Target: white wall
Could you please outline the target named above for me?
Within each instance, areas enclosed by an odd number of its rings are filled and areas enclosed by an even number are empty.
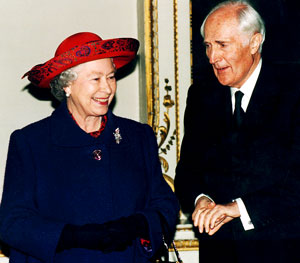
[[[117,37],[132,37],[137,38],[137,0],[50,0],[0,0],[0,33],[1,37],[0,46],[0,71],[1,81],[0,112],[0,192],[1,195],[9,137],[12,131],[49,115],[53,110],[49,101],[39,101],[23,89],[29,82],[25,79],[21,80],[21,76],[33,66],[44,62],[53,57],[55,51],[60,42],[71,34],[82,31],[88,31],[96,33],[105,39]],[[133,73],[119,81],[114,112],[119,115],[139,120],[139,79],[138,66]]]

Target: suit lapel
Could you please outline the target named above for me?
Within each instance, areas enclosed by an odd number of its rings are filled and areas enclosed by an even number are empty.
[[[264,125],[264,123],[271,119],[274,115],[274,111],[277,107],[275,106],[279,103],[280,95],[280,84],[276,82],[274,75],[274,71],[269,67],[267,65],[263,65],[258,79],[248,106],[245,117],[244,124],[247,127]]]

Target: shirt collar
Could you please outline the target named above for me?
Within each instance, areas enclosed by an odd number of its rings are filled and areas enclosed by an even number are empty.
[[[234,95],[236,91],[240,90],[244,94],[242,104],[243,109],[246,110],[253,92],[255,86],[261,69],[262,64],[262,60],[261,58],[258,64],[253,72],[243,85],[239,89],[237,88],[232,87],[230,88],[232,101],[234,101]],[[234,103],[233,106],[234,108]]]

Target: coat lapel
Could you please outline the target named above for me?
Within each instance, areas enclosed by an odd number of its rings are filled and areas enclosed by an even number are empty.
[[[50,118],[50,128],[51,140],[54,145],[65,147],[80,147],[93,145],[98,144],[115,145],[121,147],[126,145],[126,140],[122,139],[120,144],[117,144],[114,134],[117,128],[119,128],[121,136],[124,137],[126,136],[123,130],[120,126],[119,119],[109,110],[107,115],[108,119],[106,126],[104,130],[98,138],[95,138],[81,129],[75,122],[70,115],[65,101],[63,101],[59,107],[53,112]]]
[[[263,126],[269,120],[271,120],[274,115],[274,111],[279,103],[280,95],[280,84],[276,80],[274,76],[274,71],[269,68],[271,66],[263,65],[258,79],[256,84],[250,101],[246,113],[244,123],[245,127],[259,126]]]

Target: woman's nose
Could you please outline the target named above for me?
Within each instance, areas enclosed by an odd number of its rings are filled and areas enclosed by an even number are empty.
[[[104,76],[101,80],[100,85],[100,87],[99,87],[101,91],[104,91],[108,93],[109,94],[111,94],[111,87],[107,78],[105,77]]]

